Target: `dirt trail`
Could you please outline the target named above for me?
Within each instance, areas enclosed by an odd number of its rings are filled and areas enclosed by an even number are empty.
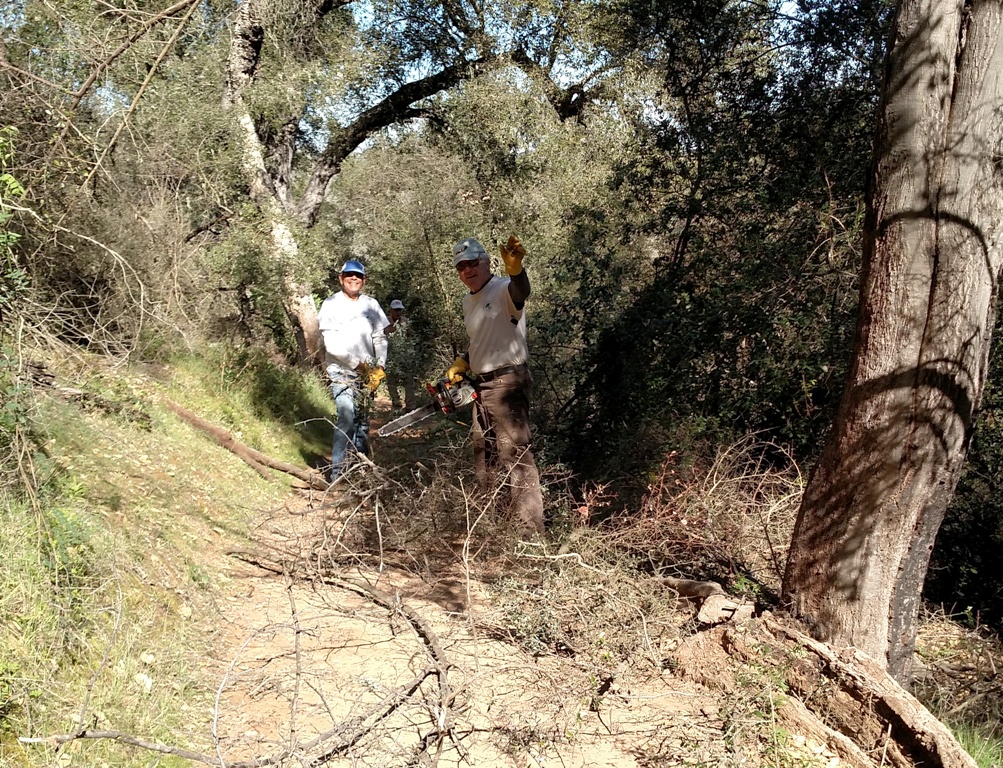
[[[338,574],[346,583],[309,582],[280,573],[279,552],[293,559],[309,558],[351,507],[350,500],[329,508],[300,499],[284,510],[261,517],[255,532],[260,548],[233,569],[234,594],[221,605],[222,627],[214,668],[219,677],[218,752],[228,762],[292,753],[291,765],[329,755],[331,765],[612,766],[752,765],[729,749],[720,696],[646,660],[624,666],[609,677],[567,655],[531,655],[498,633],[486,588],[458,564],[422,578],[395,567],[347,568]],[[347,580],[372,587],[391,600],[390,609]],[[433,645],[445,658],[433,659]]]

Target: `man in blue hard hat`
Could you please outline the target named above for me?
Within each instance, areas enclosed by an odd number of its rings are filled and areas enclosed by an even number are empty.
[[[349,445],[362,454],[369,454],[367,400],[386,376],[387,340],[384,330],[389,322],[377,300],[362,293],[366,280],[366,268],[360,261],[352,259],[345,262],[339,274],[341,290],[322,302],[318,317],[325,348],[325,366],[336,407],[336,423],[334,432],[329,480],[334,483],[345,470]]]

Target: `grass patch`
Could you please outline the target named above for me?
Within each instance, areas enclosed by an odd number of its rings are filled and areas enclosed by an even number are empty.
[[[331,397],[320,377],[300,370],[277,366],[261,354],[221,346],[209,348],[204,356],[176,358],[171,362],[171,378],[168,394],[201,417],[232,432],[235,437],[251,447],[284,461],[305,463],[312,466],[329,450],[334,413]]]
[[[973,758],[980,768],[999,768],[1003,763],[1003,737],[1000,736],[998,724],[992,724],[976,725],[960,722],[954,725],[949,724],[955,736],[961,745]]]
[[[957,739],[982,768],[999,768],[1003,763],[1003,692],[999,684],[999,671],[1003,666],[1003,643],[995,633],[985,628],[972,628],[966,614],[955,616],[935,606],[929,606],[922,617],[917,640],[917,651],[924,668],[914,692],[933,714],[949,726]]]
[[[233,590],[224,544],[248,541],[248,525],[258,511],[279,507],[289,494],[285,475],[269,483],[237,458],[174,416],[162,403],[165,397],[235,430],[239,438],[274,457],[299,464],[322,453],[329,438],[330,401],[319,379],[273,368],[259,358],[238,360],[221,353],[177,361],[170,369],[108,368],[99,361],[68,357],[53,367],[55,387],[36,390],[29,410],[39,451],[29,467],[37,481],[36,495],[21,495],[13,485],[4,486],[0,511],[0,765],[16,767],[67,764],[86,766],[129,765],[136,752],[108,740],[76,742],[57,751],[50,745],[19,743],[18,737],[41,737],[88,728],[109,729],[211,753],[208,741],[215,679],[204,676],[213,643],[213,605]],[[187,761],[165,756],[159,766],[188,765]]]

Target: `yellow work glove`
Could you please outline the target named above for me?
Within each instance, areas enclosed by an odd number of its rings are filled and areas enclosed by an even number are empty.
[[[470,370],[469,364],[467,362],[463,357],[457,356],[454,361],[452,366],[446,371],[446,378],[449,383],[457,383],[463,379],[463,374]]]
[[[375,391],[380,384],[386,377],[386,373],[383,367],[377,367],[369,371],[367,385],[370,391]]]
[[[520,274],[523,269],[522,262],[526,254],[526,251],[519,238],[514,235],[510,237],[505,245],[501,246],[501,257],[504,262],[507,275],[514,276]]]

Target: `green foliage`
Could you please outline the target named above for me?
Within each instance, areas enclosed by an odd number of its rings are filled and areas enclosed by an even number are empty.
[[[210,588],[211,582],[207,569],[203,566],[198,564],[189,564],[188,569],[188,573],[189,579],[193,585],[202,590],[206,590]]]
[[[24,464],[28,461],[26,454],[31,443],[31,421],[29,411],[29,403],[30,391],[21,378],[15,350],[4,343],[0,348],[0,491],[17,488],[22,490]]]
[[[547,653],[556,647],[560,648],[564,642],[564,635],[555,612],[555,606],[558,601],[544,587],[526,595],[524,583],[519,579],[502,579],[494,587],[499,598],[498,607],[501,613],[500,620],[513,639],[520,643],[530,654],[537,655]]]
[[[0,127],[0,335],[10,331],[12,327],[11,319],[18,299],[26,293],[29,286],[28,276],[18,262],[14,249],[20,238],[20,234],[9,229],[13,214],[10,208],[13,202],[25,197],[26,191],[19,181],[8,170],[14,157],[13,143],[18,131],[12,126]]]
[[[81,593],[93,571],[95,553],[92,543],[93,531],[78,505],[83,498],[84,488],[74,487],[68,489],[70,494],[67,498],[68,505],[53,507],[46,510],[44,523],[46,534],[45,545],[42,551],[43,563],[51,575],[51,581],[64,597],[64,604],[76,621],[82,620],[83,616],[77,612],[81,603]]]
[[[695,8],[691,17],[640,13],[623,34],[647,35],[666,47],[665,86],[656,110],[636,118],[642,149],[618,169],[615,198],[621,200],[619,252],[647,262],[647,272],[623,279],[622,289],[633,292],[629,306],[618,310],[606,300],[591,312],[595,329],[572,378],[576,385],[559,429],[573,467],[589,475],[637,475],[669,448],[687,448],[662,442],[684,432],[713,442],[760,429],[791,445],[799,457],[811,456],[833,413],[845,370],[855,309],[859,238],[875,82],[814,83],[813,119],[821,117],[829,138],[826,142],[789,140],[806,126],[800,97],[785,84],[810,58],[784,62],[763,54],[769,32],[735,14],[709,15]],[[604,217],[584,210],[582,240],[593,244]],[[633,450],[609,453],[621,434]],[[583,303],[595,296],[595,279],[581,293]]]
[[[24,675],[20,665],[15,660],[1,660],[0,665],[0,736],[10,728],[9,718],[17,711],[21,691],[18,682]]]
[[[41,507],[36,511],[9,492],[0,492],[0,605],[0,658],[6,660],[0,666],[0,743],[24,714],[37,709],[44,686],[40,681],[54,669],[55,663],[74,664],[83,649],[81,639],[94,624],[89,598],[95,588],[95,577],[99,570],[96,555],[100,545],[85,511],[82,487],[71,483],[58,490],[53,487],[40,487]]]
[[[15,434],[27,430],[30,424],[26,402],[28,391],[19,378],[14,349],[4,346],[0,351],[0,402],[4,403],[0,409],[0,446],[9,450],[13,442]]]
[[[1003,763],[1003,735],[1000,734],[998,725],[979,726],[962,723],[958,723],[951,726],[952,733],[962,747],[975,761],[979,768],[996,768]]]
[[[466,335],[460,319],[460,299],[463,290],[449,259],[453,243],[470,233],[480,233],[484,215],[479,186],[461,159],[428,146],[414,137],[408,137],[396,147],[379,145],[347,163],[332,190],[329,220],[319,226],[331,229],[327,262],[333,274],[347,257],[362,258],[372,275],[365,290],[376,297],[386,309],[391,299],[398,298],[405,303],[415,340],[442,371],[457,352],[466,349]],[[338,284],[330,278],[327,289],[332,292]]]
[[[388,374],[396,377],[400,383],[406,380],[429,381],[439,376],[439,370],[433,371],[431,364],[433,358],[424,339],[415,333],[409,318],[405,315],[393,332],[388,337],[388,355],[386,367]]]
[[[999,764],[1003,745],[1003,699],[999,694],[998,678],[1003,652],[999,634],[989,630],[983,625],[973,629],[968,618],[936,609],[925,611],[917,639],[917,653],[930,673],[917,679],[912,691],[931,713],[947,725],[964,748],[982,768],[991,768]]]
[[[279,424],[303,424],[324,414],[327,403],[326,392],[319,394],[318,381],[304,376],[303,371],[277,364],[256,350],[239,351],[230,359],[228,367],[224,371],[224,380],[230,386],[241,391],[242,396],[247,398],[252,412],[256,417],[273,420]]]
[[[233,221],[227,237],[206,252],[204,264],[221,284],[219,292],[226,298],[220,304],[214,327],[209,329],[213,336],[221,336],[226,333],[248,345],[276,345],[280,352],[291,355],[295,348],[295,340],[283,305],[287,294],[284,265],[276,260],[270,250],[271,237],[268,224],[252,206],[244,206],[239,219]]]
[[[37,631],[46,624],[54,625],[54,618],[44,607],[50,603],[50,595],[45,586],[45,575],[34,555],[35,528],[27,509],[19,504],[6,489],[0,489],[0,596],[0,656],[5,660],[0,667],[0,741],[10,726],[10,720],[21,708],[37,656],[32,647]],[[21,645],[22,639],[28,642],[25,646]]]

